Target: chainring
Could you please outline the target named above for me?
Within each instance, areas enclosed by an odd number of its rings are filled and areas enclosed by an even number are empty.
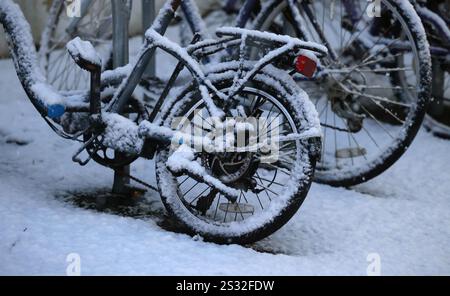
[[[87,152],[93,161],[103,166],[113,168],[118,168],[123,167],[129,165],[138,159],[141,156],[133,154],[118,153],[112,149],[104,145],[103,144],[103,137],[100,133],[93,142],[86,147]],[[137,125],[142,120],[148,117],[147,111],[145,107],[140,101],[136,99],[132,99],[127,114],[137,114],[136,118],[133,120]],[[92,138],[93,134],[91,132],[83,134],[83,140],[85,144]]]

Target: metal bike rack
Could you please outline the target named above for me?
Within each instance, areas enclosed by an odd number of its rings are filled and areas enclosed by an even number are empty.
[[[129,47],[128,38],[130,13],[127,0],[112,0],[113,20],[113,67],[116,68],[126,65],[129,61]],[[130,166],[115,169],[113,187],[112,192],[118,194],[126,194],[126,187],[130,182],[129,178],[125,176],[130,174]],[[116,152],[116,157],[122,157],[121,153]]]
[[[155,0],[142,0],[142,22],[143,32],[145,35],[145,32],[152,24],[155,18],[156,13]],[[155,77],[156,73],[156,62],[154,58],[152,58],[150,63],[147,69],[146,74],[147,77]]]
[[[113,18],[113,67],[116,68],[128,64],[129,60],[129,22],[131,14],[131,1],[127,0],[112,0]],[[120,194],[127,194],[127,187],[130,183],[130,179],[126,176],[130,174],[130,167],[126,166],[115,170],[114,176],[113,193]],[[144,32],[152,23],[155,17],[155,0],[142,0],[142,23]],[[153,58],[147,69],[147,76],[155,76],[155,62]],[[122,157],[120,153],[116,153],[116,157]]]

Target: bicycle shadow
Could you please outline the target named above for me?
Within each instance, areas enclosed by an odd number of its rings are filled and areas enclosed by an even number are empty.
[[[162,203],[158,197],[148,192],[142,195],[136,196],[124,196],[111,193],[111,189],[104,189],[68,192],[56,195],[56,199],[75,207],[86,210],[95,212],[132,218],[147,221],[151,220],[157,224],[163,230],[186,235],[193,236],[184,226],[171,219],[166,212]],[[285,243],[283,248],[279,247],[279,238],[276,236],[271,236],[259,242],[242,246],[261,253],[292,255],[298,255],[296,250],[288,248],[287,249]]]
[[[186,228],[169,217],[165,210],[161,201],[157,195],[147,192],[139,195],[129,196],[120,195],[112,193],[110,189],[103,188],[96,190],[76,191],[68,192],[56,195],[56,199],[75,207],[90,211],[107,214],[143,220],[147,221],[151,220],[164,230],[176,233],[191,235]]]
[[[159,220],[164,218],[165,214],[159,201],[153,198],[150,194],[146,194],[130,196],[125,196],[112,193],[110,189],[103,189],[80,191],[73,191],[55,195],[56,199],[69,204],[75,207],[96,212],[145,220],[151,219],[155,219]]]

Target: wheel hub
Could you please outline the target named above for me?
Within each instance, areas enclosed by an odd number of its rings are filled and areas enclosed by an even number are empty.
[[[358,96],[353,95],[355,94],[348,93],[348,89],[352,89],[351,83],[357,83],[349,79],[345,79],[344,81],[336,81],[332,79],[328,82],[327,91],[328,97],[331,102],[331,107],[334,113],[340,117],[346,120],[347,129],[351,132],[354,133],[361,131],[365,117],[361,111],[361,106],[359,101],[357,100]]]
[[[226,184],[234,184],[244,179],[250,179],[255,173],[259,165],[259,161],[255,157],[253,153],[221,153],[223,154],[209,155],[205,154],[202,158],[203,165],[211,171],[212,175],[216,177]]]

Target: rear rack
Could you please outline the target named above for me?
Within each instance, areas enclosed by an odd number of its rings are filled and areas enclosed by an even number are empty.
[[[242,38],[243,36],[250,41],[268,44],[268,45],[272,45],[277,44],[281,46],[289,44],[293,44],[294,50],[308,50],[314,52],[318,58],[322,58],[328,55],[328,51],[326,47],[320,44],[313,42],[308,42],[295,38],[285,35],[280,35],[268,32],[262,32],[258,31],[239,28],[229,27],[223,27],[216,30],[216,36],[221,37],[228,36],[238,38]]]

